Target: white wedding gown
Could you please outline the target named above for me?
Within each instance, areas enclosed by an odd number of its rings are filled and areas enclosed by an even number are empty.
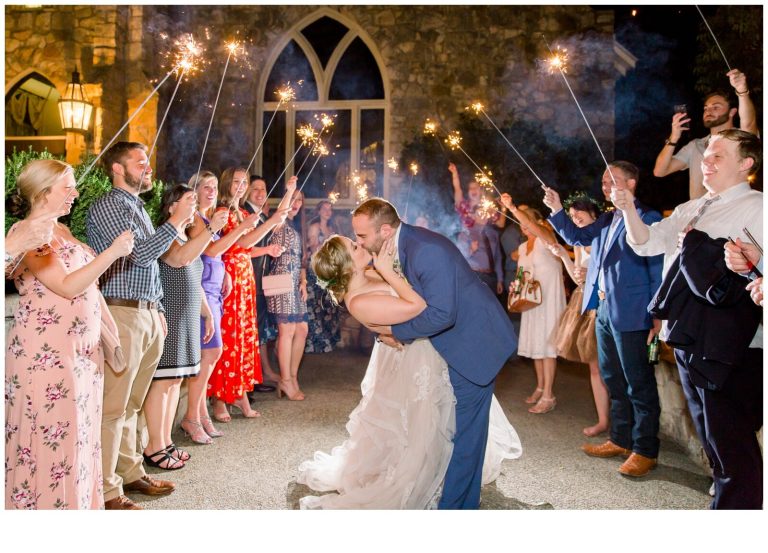
[[[446,363],[427,339],[419,339],[399,350],[376,343],[362,384],[362,399],[350,415],[347,427],[349,438],[329,454],[317,451],[312,460],[300,463],[297,481],[319,492],[336,492],[318,496],[303,497],[300,501],[301,509],[415,509],[436,508],[441,492],[443,479],[453,450],[452,440],[455,430],[455,401]],[[519,438],[494,395],[491,406],[489,432],[482,477],[483,486],[500,475],[502,460],[518,458],[522,452]]]

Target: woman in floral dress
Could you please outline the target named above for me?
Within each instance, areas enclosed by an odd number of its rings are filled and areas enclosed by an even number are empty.
[[[5,509],[86,509],[103,508],[100,436],[103,383],[103,360],[100,346],[101,324],[109,324],[116,336],[117,330],[96,284],[97,279],[112,263],[133,249],[133,236],[129,230],[117,237],[112,245],[98,256],[86,245],[76,239],[65,225],[55,223],[51,244],[27,253],[13,273],[21,297],[7,341],[5,387],[6,450]],[[78,196],[71,166],[56,160],[37,160],[28,164],[20,173],[17,183],[20,195],[31,205],[29,219],[64,208],[64,213],[69,213],[73,201]]]
[[[280,380],[278,384],[278,397],[284,394],[291,400],[304,400],[305,396],[299,388],[297,376],[306,341],[308,329],[308,318],[306,302],[307,292],[306,270],[303,263],[301,235],[294,226],[294,221],[303,204],[304,197],[301,191],[295,191],[291,196],[290,210],[288,214],[289,220],[276,229],[270,240],[270,244],[279,244],[283,249],[283,254],[273,260],[270,275],[290,274],[292,286],[291,292],[266,297],[269,313],[274,315],[278,325],[277,354],[280,373]]]
[[[317,277],[307,262],[307,268],[307,290],[308,334],[305,348],[305,352],[310,353],[331,352],[340,340],[340,309],[332,300],[329,293],[318,285]],[[333,212],[331,202],[324,200],[317,204],[317,217],[309,223],[307,234],[307,260],[311,257],[321,246],[327,238],[338,232],[332,220]]]
[[[261,367],[255,304],[255,281],[250,256],[251,247],[284,218],[286,211],[278,209],[273,216],[257,228],[258,214],[249,214],[239,206],[249,184],[249,174],[244,168],[228,168],[222,174],[220,181],[221,186],[217,210],[229,210],[229,220],[221,231],[222,238],[235,231],[242,234],[222,256],[226,271],[232,282],[232,290],[224,300],[221,324],[222,352],[209,379],[207,395],[214,398],[214,418],[221,422],[229,422],[231,418],[227,408],[227,403],[237,407],[246,418],[260,417],[259,412],[251,408],[247,395],[257,383],[263,383]]]

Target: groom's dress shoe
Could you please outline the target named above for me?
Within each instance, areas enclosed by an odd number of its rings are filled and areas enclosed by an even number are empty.
[[[656,467],[657,462],[656,460],[633,452],[627,460],[619,467],[618,471],[623,475],[635,477],[642,477],[649,473],[652,469]]]
[[[588,455],[594,457],[606,458],[618,456],[629,457],[633,451],[620,447],[609,440],[604,443],[599,445],[589,444],[585,444],[580,448]]]

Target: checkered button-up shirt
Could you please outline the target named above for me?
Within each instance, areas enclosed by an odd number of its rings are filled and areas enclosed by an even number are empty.
[[[144,300],[159,303],[163,296],[163,291],[159,273],[158,258],[166,252],[177,235],[176,227],[167,222],[154,229],[141,199],[120,188],[114,188],[109,192],[96,200],[89,209],[86,220],[87,238],[89,244],[98,254],[107,249],[122,232],[129,229],[133,231],[135,239],[133,253],[115,261],[100,278],[101,291],[105,298],[116,298],[132,300]]]

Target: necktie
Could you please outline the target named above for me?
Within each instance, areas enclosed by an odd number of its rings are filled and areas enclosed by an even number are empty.
[[[708,199],[700,206],[696,212],[693,217],[684,228],[693,228],[694,226],[700,219],[709,206],[713,203],[721,198],[718,194]]]

